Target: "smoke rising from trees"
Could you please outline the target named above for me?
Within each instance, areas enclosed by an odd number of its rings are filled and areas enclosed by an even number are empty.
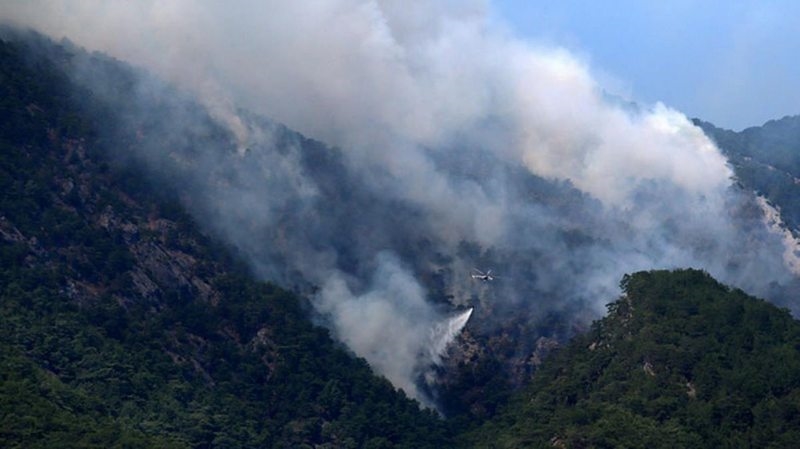
[[[595,318],[618,293],[617,282],[624,273],[651,268],[696,267],[754,294],[766,295],[793,279],[782,263],[781,237],[769,232],[752,197],[734,187],[726,160],[709,139],[682,114],[661,104],[638,108],[606,96],[586,64],[563,49],[540,46],[514,38],[493,16],[486,2],[323,0],[303,2],[187,2],[31,1],[0,6],[0,17],[140,65],[199,98],[213,119],[229,130],[236,152],[207,148],[209,123],[199,115],[169,104],[175,93],[150,80],[137,80],[138,103],[124,104],[128,129],[147,129],[135,157],[159,172],[165,159],[184,170],[160,175],[174,180],[198,220],[245,255],[258,275],[289,284],[304,282],[319,288],[312,301],[323,323],[343,342],[409,395],[426,400],[416,386],[421,371],[434,360],[427,348],[431,329],[451,314],[451,306],[476,306],[473,322],[485,329],[500,326],[509,313],[534,320],[551,310],[572,314],[578,319]],[[493,269],[504,276],[490,285],[477,284],[468,276],[475,266]],[[97,72],[76,70],[76,77],[100,92],[104,81]],[[337,149],[301,137],[243,110],[266,116]],[[156,117],[144,104],[161,104],[168,113]]]

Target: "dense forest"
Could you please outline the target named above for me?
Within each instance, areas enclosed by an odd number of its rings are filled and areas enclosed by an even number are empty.
[[[96,132],[102,117],[87,115],[64,73],[46,59],[31,57],[24,44],[0,42],[0,299],[0,350],[3,362],[0,368],[0,446],[9,448],[60,447],[446,447],[447,436],[443,421],[373,374],[365,362],[352,356],[322,329],[311,324],[303,300],[283,289],[254,281],[230,254],[203,235],[170,194],[142,183],[142,175],[105,159]]]
[[[608,316],[558,350],[558,341],[540,340],[545,358],[532,375],[524,371],[517,377],[530,384],[514,395],[497,359],[459,360],[458,380],[438,398],[446,407],[461,412],[445,418],[405,396],[311,320],[309,301],[296,292],[256,280],[236,249],[222,244],[198,226],[170,186],[155,182],[142,167],[110,156],[110,147],[148,138],[137,128],[120,140],[105,131],[116,118],[113,106],[96,102],[93,93],[75,84],[63,71],[73,52],[68,45],[31,37],[27,40],[0,39],[0,358],[0,446],[11,448],[64,447],[86,448],[183,447],[212,448],[265,447],[419,447],[791,447],[800,437],[800,324],[786,311],[715,282],[706,272],[692,270],[641,272],[622,279],[623,297],[608,305]],[[110,73],[116,71],[122,87],[130,69],[105,60]],[[319,147],[313,163],[335,164]],[[751,182],[747,171],[736,171],[744,183]],[[741,165],[753,157],[741,149]]]
[[[623,297],[608,305],[608,316],[594,323],[590,331],[576,338],[541,367],[524,393],[511,402],[498,418],[469,434],[465,442],[477,447],[652,448],[753,448],[792,448],[800,441],[800,325],[788,312],[715,282],[706,272],[694,270],[639,272],[622,279]]]

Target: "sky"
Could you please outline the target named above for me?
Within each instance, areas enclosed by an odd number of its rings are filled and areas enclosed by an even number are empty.
[[[722,127],[737,130],[789,115],[800,115],[800,2],[792,0],[768,0],[762,1],[682,0],[660,1],[620,0],[597,2],[573,0],[494,0],[495,14],[510,27],[512,33],[533,41],[566,47],[586,61],[609,92],[644,103],[662,102],[683,112],[690,117],[697,117]]]

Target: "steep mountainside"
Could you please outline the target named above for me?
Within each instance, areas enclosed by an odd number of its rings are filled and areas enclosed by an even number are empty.
[[[329,307],[331,314],[317,307],[315,317],[329,326],[341,310],[367,310],[360,302],[386,302],[365,320],[365,329],[377,329],[376,335],[365,338],[377,360],[410,373],[412,388],[426,389],[415,397],[426,396],[447,415],[490,416],[514,386],[521,385],[548,350],[577,329],[574,316],[585,303],[574,296],[583,288],[561,279],[563,273],[539,273],[539,267],[557,266],[554,252],[522,246],[489,250],[474,241],[448,242],[436,238],[427,214],[419,206],[370,188],[345,160],[345,152],[305,137],[267,119],[244,111],[236,111],[247,136],[242,140],[188,95],[130,66],[100,54],[90,54],[67,43],[56,44],[40,35],[25,34],[21,40],[26,57],[38,64],[48,64],[65,78],[59,95],[66,95],[74,113],[83,118],[92,134],[91,147],[115,171],[114,179],[135,192],[147,184],[176,210],[186,211],[208,235],[217,238],[260,279],[278,279],[280,284],[318,299],[330,273],[341,273],[357,298],[348,307]],[[520,196],[574,223],[590,223],[600,204],[566,183],[545,180],[517,167],[494,168],[504,180],[514,180]],[[452,351],[444,366],[432,367],[426,343],[432,327],[431,310],[437,310],[442,318],[477,304],[471,323],[463,336],[464,347]],[[375,279],[376,265],[398,259],[418,277],[425,289],[383,292]],[[451,160],[440,154],[442,165],[471,180],[485,179],[487,165],[466,157]],[[566,230],[550,229],[577,251],[590,251],[590,245],[609,246],[571,226]],[[490,266],[503,273],[504,281],[489,285],[469,278],[474,266]],[[559,304],[534,306],[525,298],[545,298]],[[350,324],[339,332],[359,334],[359,326]],[[424,343],[408,350],[407,339]],[[586,261],[569,264],[577,269],[590,263]],[[393,305],[388,297],[401,303],[388,314]],[[395,257],[381,258],[387,252]]]
[[[183,93],[120,62],[35,35],[0,42],[0,444],[5,447],[481,447],[791,447],[800,437],[800,330],[787,312],[719,284],[703,271],[643,272],[623,279],[624,297],[609,306],[609,316],[587,329],[589,305],[605,300],[607,276],[647,250],[687,252],[682,261],[709,262],[730,277],[765,278],[774,265],[760,265],[781,242],[758,243],[769,237],[758,209],[743,190],[730,199],[739,221],[722,235],[676,208],[650,232],[639,233],[626,222],[631,216],[608,214],[601,203],[566,182],[547,180],[475,148],[432,156],[436,166],[469,192],[486,195],[480,182],[490,178],[516,205],[507,224],[515,241],[485,248],[478,240],[446,241],[437,237],[459,223],[426,219],[431,211],[384,186],[368,188],[341,151],[305,137],[264,118],[236,110],[249,137],[242,139],[221,123],[225,111],[210,112]],[[430,388],[415,397],[429,397],[450,419],[423,409],[308,319],[328,324],[347,345],[347,331],[369,328],[373,360],[417,377],[409,386]],[[399,354],[392,342],[413,336],[428,350],[432,323],[426,307],[443,317],[469,306],[476,310],[455,351],[434,366],[411,365],[442,358],[442,354]],[[731,156],[742,184],[757,189],[758,173],[778,171],[780,157],[746,168],[755,157],[741,147]],[[657,218],[663,205],[653,185],[636,203]],[[348,311],[378,310],[337,328],[332,322],[340,305]],[[501,273],[493,284],[470,279],[473,266],[492,267]],[[325,304],[319,288],[339,293],[355,285],[346,302]],[[526,384],[534,383],[509,403],[512,387]],[[295,292],[256,280],[275,277]],[[399,293],[402,309],[379,295]],[[457,432],[489,422],[455,441]],[[559,351],[559,344],[577,333],[573,343]],[[408,327],[389,327],[393,320],[407,320]],[[396,256],[374,258],[386,248]]]
[[[711,123],[695,120],[695,124],[701,127],[718,145],[728,157],[735,171],[738,181],[748,189],[758,192],[775,205],[779,206],[783,220],[792,231],[800,228],[800,116],[786,117],[781,119],[770,121],[759,127],[752,127],[739,132],[717,128]]]
[[[226,251],[202,234],[168,189],[152,187],[143,173],[110,157],[105,148],[122,142],[103,141],[102,127],[114,116],[93,114],[91,93],[77,89],[53,61],[35,57],[24,44],[0,41],[0,359],[0,446],[5,448],[66,447],[442,447],[448,444],[443,422],[432,412],[421,408],[332,340],[326,331],[308,322],[307,306],[300,298],[273,285],[254,282]]]
[[[477,447],[651,448],[748,447],[792,448],[800,441],[800,323],[784,310],[720,284],[700,270],[640,272],[622,279],[623,297],[608,305],[608,316],[594,324],[589,332],[576,338],[543,365],[524,394],[511,403],[497,419],[471,433],[465,442]]]

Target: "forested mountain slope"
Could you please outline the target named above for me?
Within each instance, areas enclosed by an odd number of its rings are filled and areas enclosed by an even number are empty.
[[[800,324],[787,311],[720,284],[700,270],[640,272],[622,279],[623,297],[608,305],[608,316],[594,323],[590,331],[576,338],[543,365],[524,394],[513,400],[498,418],[468,435],[464,442],[476,447],[652,448],[747,447],[792,448],[800,441]]]
[[[565,183],[552,182],[511,167],[496,168],[502,177],[519,180],[520,196],[571,225],[552,234],[568,243],[560,253],[525,247],[486,252],[473,242],[460,242],[456,260],[442,253],[418,226],[424,211],[360,187],[337,151],[259,117],[242,114],[277,143],[271,153],[232,144],[232,136],[200,107],[172,91],[106,56],[90,54],[41,38],[0,42],[0,404],[0,447],[525,447],[793,447],[800,425],[800,330],[787,312],[723,286],[701,271],[645,272],[624,278],[625,296],[609,306],[609,315],[551,358],[544,358],[565,337],[586,330],[569,320],[582,303],[500,303],[504,294],[558,300],[583,287],[564,272],[546,270],[568,256],[581,263],[603,264],[612,258],[577,257],[598,245],[614,255],[613,241],[595,237],[588,231],[602,221],[599,203]],[[313,314],[306,299],[251,276],[259,256],[268,255],[271,262],[294,257],[292,268],[311,262],[293,249],[328,248],[333,245],[337,268],[355,277],[372,269],[362,256],[375,248],[389,247],[416,264],[431,302],[446,309],[457,292],[464,305],[476,305],[477,324],[467,331],[459,356],[448,360],[451,377],[441,376],[432,395],[457,418],[445,420],[411,400],[308,320]],[[233,195],[251,194],[271,164],[266,186],[277,221],[258,222],[254,215],[223,207],[225,198],[201,189]],[[479,285],[472,294],[446,288],[460,277],[468,277],[473,261],[499,268],[505,281]],[[214,228],[191,217],[218,217],[217,223],[254,227],[222,245],[212,237]],[[485,175],[481,161],[442,161],[441,165],[478,179]],[[303,203],[280,189],[287,180],[302,193],[312,178],[320,201]],[[289,286],[307,292],[317,288],[299,273],[288,273]],[[498,408],[502,415],[454,442],[454,433],[492,417]],[[506,403],[512,384],[525,384],[533,375],[533,383],[516,400]],[[77,78],[107,81],[87,89]],[[390,222],[397,226],[378,233],[372,225]],[[225,150],[239,157],[218,165]],[[761,217],[754,213],[747,224],[760,224]],[[78,55],[93,65],[72,64]],[[351,227],[354,214],[366,219]],[[91,72],[65,72],[78,66]]]
[[[577,328],[572,316],[582,303],[567,295],[583,288],[556,280],[564,274],[530,273],[558,255],[548,251],[515,246],[508,250],[487,250],[475,241],[449,242],[437,238],[435,233],[446,229],[428,224],[430,217],[420,206],[366,186],[362,175],[346,162],[346,151],[317,142],[263,117],[237,109],[248,138],[240,139],[190,95],[140,70],[102,54],[89,53],[66,42],[58,44],[36,33],[22,33],[23,56],[62,74],[62,89],[58,89],[88,135],[86,148],[103,157],[117,183],[166,201],[171,209],[193,219],[203,233],[223,245],[259,279],[277,279],[280,284],[325,303],[320,288],[331,288],[327,276],[344,277],[353,292],[341,302],[331,300],[327,312],[318,306],[307,314],[329,326],[344,310],[367,316],[339,331],[336,337],[350,345],[341,333],[360,335],[357,329],[376,329],[378,334],[364,337],[376,359],[410,374],[405,379],[420,394],[405,390],[411,397],[423,397],[450,417],[461,414],[484,418],[490,416],[514,386],[521,385],[540,358]],[[515,181],[522,197],[578,222],[585,223],[583,206],[597,212],[598,203],[565,182],[550,182],[517,167],[502,166],[500,177]],[[429,335],[437,324],[431,311],[441,319],[476,304],[473,324],[464,335],[466,351],[453,351],[445,366],[430,372]],[[419,277],[419,290],[388,291],[374,271],[388,260]],[[483,179],[486,166],[470,157],[439,162],[471,179]],[[473,267],[486,265],[503,272],[505,281],[491,286],[470,279]],[[572,228],[556,232],[576,246],[606,244]],[[535,306],[521,298],[549,298],[555,304]],[[385,276],[415,285],[410,277]],[[512,295],[519,298],[512,310],[508,304]],[[365,302],[379,303],[380,307],[363,307]],[[422,342],[416,347],[405,342]],[[546,287],[548,296],[538,292]]]
[[[800,228],[800,116],[788,116],[778,120],[772,120],[761,126],[747,128],[740,133],[716,127],[712,124],[698,120],[693,121],[712,138],[728,157],[735,171],[737,179],[745,188],[758,192],[775,205],[779,206],[783,220],[791,230]]]
[[[112,116],[90,115],[91,95],[76,88],[53,61],[35,57],[24,44],[0,41],[0,359],[0,446],[7,448],[64,447],[447,447],[445,424],[431,411],[422,409],[331,339],[326,331],[311,324],[302,299],[273,285],[253,281],[232,256],[201,233],[168,190],[149,186],[143,173],[110,159],[103,149],[115,142],[102,141],[101,129]]]

